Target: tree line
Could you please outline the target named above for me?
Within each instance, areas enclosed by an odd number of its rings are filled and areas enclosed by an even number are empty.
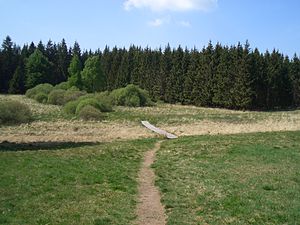
[[[300,106],[300,59],[296,55],[291,59],[276,50],[261,53],[257,48],[251,49],[248,42],[244,44],[239,43],[233,46],[224,46],[219,43],[213,46],[211,42],[201,49],[171,48],[168,44],[165,48],[152,49],[148,47],[144,48],[132,45],[128,49],[114,47],[110,49],[107,45],[104,50],[88,51],[82,51],[79,44],[75,42],[73,46],[68,48],[64,39],[59,43],[53,43],[50,39],[45,46],[41,41],[37,45],[33,43],[21,47],[12,42],[9,36],[4,39],[0,52],[0,93],[22,93],[38,84],[43,83],[57,84],[66,81],[71,85],[90,92],[110,90],[123,87],[129,84],[135,84],[148,91],[153,99],[160,100],[170,103],[192,104],[197,106],[220,107],[235,109],[249,109],[253,110],[278,109]]]

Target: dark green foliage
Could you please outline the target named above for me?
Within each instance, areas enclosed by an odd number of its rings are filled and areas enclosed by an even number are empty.
[[[12,78],[9,83],[9,88],[8,92],[11,94],[24,94],[25,92],[25,69],[24,60],[21,59],[18,66],[15,71]]]
[[[154,104],[152,102],[147,91],[140,89],[138,86],[131,84],[123,88],[117,89],[111,92],[110,96],[114,105],[127,106],[135,107],[144,106],[150,106]]]
[[[50,84],[46,83],[44,84],[40,84],[36,86],[33,88],[27,90],[25,95],[27,95],[25,96],[29,98],[33,98],[39,93],[43,93],[47,95],[52,91],[54,87]]]
[[[15,101],[1,101],[0,104],[0,125],[26,123],[31,121],[32,117],[31,111],[30,110],[28,106],[19,102]]]
[[[34,97],[35,100],[40,103],[47,103],[48,99],[48,97],[45,93],[39,92],[41,93],[37,93]]]
[[[100,110],[90,105],[85,105],[80,111],[78,114],[79,118],[86,120],[102,120],[103,118],[103,116]]]
[[[39,84],[44,83],[51,83],[51,79],[52,65],[49,61],[43,54],[40,50],[36,49],[33,54],[30,55],[26,63],[26,82],[25,84],[26,88],[32,88]]]
[[[49,93],[48,98],[48,102],[49,104],[58,105],[63,105],[65,103],[64,98],[66,92],[65,90],[57,89],[58,90],[54,90]]]
[[[251,50],[247,41],[244,46],[239,43],[235,46],[223,46],[218,42],[214,47],[211,42],[200,51],[194,48],[190,51],[179,47],[172,50],[169,44],[163,49],[142,48],[132,45],[129,49],[113,47],[111,51],[107,45],[102,53],[99,49],[94,52],[90,51],[81,51],[79,44],[75,42],[74,46],[68,50],[64,39],[58,45],[50,40],[45,46],[41,41],[36,47],[33,42],[29,45],[24,45],[22,49],[14,44],[8,36],[3,42],[0,52],[0,91],[4,93],[24,93],[26,89],[41,83],[50,83],[54,85],[68,80],[69,87],[75,86],[88,92],[111,91],[132,84],[137,85],[141,88],[147,90],[152,99],[161,100],[171,103],[191,104],[208,107],[222,107],[236,109],[276,109],[300,106],[300,90],[299,59],[297,55],[291,60],[277,51],[261,53],[257,49]],[[136,97],[125,99],[121,98],[118,104],[125,105],[138,105],[138,101]],[[57,89],[66,89],[65,83]],[[115,94],[122,95],[121,91]],[[85,68],[82,72],[82,64]]]

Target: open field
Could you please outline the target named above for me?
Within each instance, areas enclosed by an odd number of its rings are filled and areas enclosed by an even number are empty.
[[[137,108],[115,107],[113,112],[106,114],[104,121],[83,121],[65,115],[60,106],[40,104],[23,96],[12,95],[6,96],[0,94],[0,100],[7,99],[19,100],[30,106],[33,114],[34,121],[28,124],[0,127],[0,224],[134,224],[139,215],[136,210],[138,199],[138,173],[141,167],[144,154],[154,147],[155,142],[159,140],[157,135],[143,127],[139,121],[146,120],[180,137],[176,140],[160,142],[162,147],[157,149],[156,161],[153,166],[156,176],[156,183],[162,194],[162,202],[166,210],[168,224],[294,224],[300,221],[300,110],[276,112],[256,112],[201,108],[192,106],[171,105],[160,103],[153,107]]]
[[[91,122],[81,121],[64,115],[60,106],[46,105],[38,103],[23,96],[12,95],[6,96],[1,95],[0,99],[13,99],[21,101],[29,105],[33,112],[33,115],[36,120],[30,124],[2,127],[0,131],[0,141],[24,142],[25,141],[33,142],[38,141],[52,141],[91,142],[112,141],[120,139],[124,139],[128,140],[140,138],[152,138],[157,136],[140,125],[140,120],[147,120],[161,128],[180,136],[200,135],[211,134],[226,134],[274,131],[287,131],[300,130],[300,110],[276,112],[259,112],[239,111],[220,109],[213,109],[190,106],[159,104],[153,107],[138,108],[118,107],[114,107],[114,112],[106,114],[106,119],[101,122]]]
[[[277,133],[266,133],[193,137],[187,137],[172,141],[164,142],[157,156],[157,160],[155,164],[155,170],[158,177],[157,183],[163,194],[163,203],[167,208],[168,224],[267,224],[299,224],[300,218],[300,132],[279,132]]]
[[[19,144],[0,144],[0,224],[121,224],[130,224],[135,218],[135,213],[137,185],[137,174],[142,156],[145,151],[153,146],[154,140],[149,139],[145,140],[97,144],[89,143],[44,143],[31,145]]]

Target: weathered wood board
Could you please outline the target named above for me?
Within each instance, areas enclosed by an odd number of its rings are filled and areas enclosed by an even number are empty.
[[[141,121],[142,124],[149,129],[159,134],[163,135],[167,138],[170,139],[174,139],[179,138],[176,135],[169,133],[168,132],[158,128],[151,124],[147,121]]]

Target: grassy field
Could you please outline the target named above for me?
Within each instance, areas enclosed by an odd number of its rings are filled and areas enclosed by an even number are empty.
[[[34,121],[28,124],[0,127],[0,224],[132,224],[136,216],[135,211],[137,196],[137,173],[140,167],[143,153],[154,146],[158,136],[141,126],[140,121],[146,120],[179,136],[178,140],[164,141],[158,153],[154,167],[158,177],[157,184],[161,190],[168,217],[168,224],[297,224],[300,220],[300,110],[276,112],[247,112],[219,109],[212,109],[190,106],[172,105],[159,103],[153,107],[138,108],[114,107],[114,112],[106,114],[105,121],[82,121],[65,115],[60,106],[40,104],[23,96],[11,95],[0,95],[0,101],[4,99],[13,99],[29,105],[33,113]],[[248,133],[253,134],[217,135],[219,134]]]
[[[137,173],[140,166],[141,157],[145,151],[153,146],[154,140],[149,140],[96,144],[82,143],[78,144],[70,143],[58,143],[20,144],[4,143],[0,144],[0,224],[107,224],[131,224],[135,217],[136,194],[137,190]]]
[[[163,201],[168,213],[168,224],[272,224],[299,224],[300,218],[300,132],[280,132],[276,133],[264,133],[237,135],[187,137],[172,141],[164,142],[158,156],[154,167],[158,176],[157,182],[163,194]]]

